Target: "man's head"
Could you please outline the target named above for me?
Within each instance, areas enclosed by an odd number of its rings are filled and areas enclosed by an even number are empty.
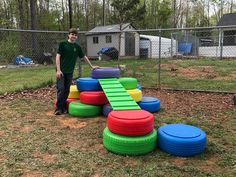
[[[78,35],[78,32],[76,28],[70,28],[68,32],[69,34],[73,33],[72,34]]]
[[[69,42],[75,42],[76,41],[78,36],[78,32],[76,28],[70,28],[68,32],[68,38]]]

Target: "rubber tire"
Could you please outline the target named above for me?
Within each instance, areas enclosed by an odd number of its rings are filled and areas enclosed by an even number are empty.
[[[133,89],[131,90],[127,90],[127,91],[133,99],[137,102],[141,101],[142,99],[142,91],[138,89]]]
[[[129,90],[136,89],[137,85],[137,79],[136,78],[128,77],[122,77],[118,79],[118,80],[126,90]]]
[[[98,91],[102,90],[102,89],[98,80],[96,79],[94,79],[90,77],[83,77],[85,78],[80,78],[76,80],[77,89],[80,91]]]
[[[102,111],[104,116],[106,116],[107,117],[109,113],[113,110],[110,104],[105,104],[103,107]]]
[[[156,130],[155,129],[151,132],[148,134],[144,136],[131,137],[118,135],[113,133],[106,127],[103,132],[103,142],[104,146],[107,150],[117,154],[130,155],[141,155],[146,154],[152,151],[156,148],[157,136]]]
[[[72,98],[68,98],[66,101],[66,107],[68,110],[69,106],[69,104],[72,102],[80,100],[78,99]]]
[[[80,94],[78,90],[76,85],[71,85],[70,87],[70,91],[68,97],[68,98],[73,99],[71,98],[79,99],[80,95]]]
[[[129,110],[115,111],[113,110],[108,114],[107,125],[110,131],[116,134],[127,136],[143,136],[149,133],[153,130],[154,126],[154,118],[153,114],[143,110]]]
[[[104,92],[102,91],[84,91],[80,93],[80,102],[85,104],[98,105],[103,105],[108,103],[108,101]]]
[[[139,84],[138,83],[136,88],[140,90],[142,90],[142,86]]]
[[[98,68],[91,70],[91,77],[95,79],[108,78],[119,78],[120,76],[120,72],[119,68],[111,67],[101,67],[99,68]]]
[[[140,108],[149,112],[152,113],[160,111],[160,100],[154,97],[142,97],[142,99],[139,103],[138,101],[138,106],[139,104]]]
[[[68,111],[71,116],[80,117],[94,117],[100,115],[101,115],[102,109],[102,107],[100,106],[90,105],[84,104],[79,101],[74,101],[69,104],[69,108]]]
[[[160,127],[158,130],[158,145],[160,149],[170,154],[178,156],[186,157],[196,155],[202,153],[206,147],[207,141],[205,132],[198,128],[193,126],[182,124],[170,124]]]

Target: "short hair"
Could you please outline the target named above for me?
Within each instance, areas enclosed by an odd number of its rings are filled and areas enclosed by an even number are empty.
[[[78,35],[78,32],[76,28],[70,28],[68,32],[69,34],[72,33]]]

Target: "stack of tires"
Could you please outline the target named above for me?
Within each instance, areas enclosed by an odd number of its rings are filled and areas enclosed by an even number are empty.
[[[101,88],[99,83],[97,79],[94,79],[90,77],[83,77],[85,78],[80,78],[76,80],[76,87],[80,94],[79,95],[79,100],[70,102],[68,110],[69,114],[76,117],[94,117],[102,114],[102,106],[108,103],[108,101],[104,93]]]
[[[106,104],[103,108],[104,115],[108,116],[107,122],[107,126],[103,132],[103,143],[105,148],[110,151],[114,153],[128,155],[138,155],[145,154],[152,151],[156,148],[157,140],[157,133],[154,127],[154,116],[150,113],[144,110],[114,110]],[[119,69],[113,68],[98,68],[100,69],[93,70],[91,74],[93,78],[97,79],[112,78],[117,78],[122,85],[136,102],[141,101],[142,97],[142,93],[141,90],[136,89],[137,85],[137,79],[133,78],[119,78],[120,73]]]
[[[152,151],[156,148],[157,140],[157,133],[154,127],[154,116],[150,113],[144,110],[132,110],[114,111],[114,110],[109,113],[107,121],[107,126],[103,132],[103,143],[106,149],[110,151],[118,154],[129,155],[139,155],[148,153]]]

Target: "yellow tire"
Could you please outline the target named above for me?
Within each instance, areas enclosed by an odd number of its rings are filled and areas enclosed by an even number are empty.
[[[127,91],[133,99],[137,102],[141,101],[142,99],[142,91],[138,89],[130,89],[132,90],[127,90]]]
[[[71,85],[70,88],[70,92],[68,98],[73,99],[71,98],[75,99],[79,99],[79,92],[76,85]]]

